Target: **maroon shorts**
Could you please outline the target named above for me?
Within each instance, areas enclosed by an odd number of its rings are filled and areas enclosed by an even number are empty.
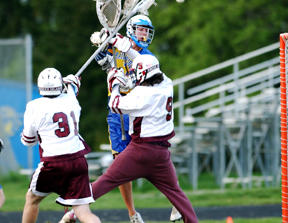
[[[59,196],[56,201],[61,204],[69,206],[74,205],[88,204],[95,201],[92,196],[91,186],[89,180],[88,171],[88,167],[87,162],[84,156],[82,156],[77,158],[68,160],[56,161],[45,161],[40,163],[34,173],[31,179],[30,186],[29,190],[33,192],[35,195],[42,196],[46,196],[53,192],[58,194]]]

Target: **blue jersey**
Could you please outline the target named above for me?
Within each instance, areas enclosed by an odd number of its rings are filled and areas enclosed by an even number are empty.
[[[109,112],[107,118],[109,137],[110,142],[112,149],[112,154],[115,154],[120,153],[124,150],[131,140],[131,138],[129,134],[128,135],[129,127],[129,115],[127,114],[123,114],[124,126],[126,138],[126,140],[122,140],[121,126],[121,122],[120,115],[115,113],[112,113],[110,109],[109,108]],[[116,50],[116,55],[117,67],[122,67],[126,73],[132,66],[132,61],[122,53]],[[138,52],[141,54],[148,54],[153,55],[147,48],[143,48]],[[107,94],[110,95],[110,92]],[[108,51],[109,53],[109,48]],[[111,54],[111,49],[110,52]]]

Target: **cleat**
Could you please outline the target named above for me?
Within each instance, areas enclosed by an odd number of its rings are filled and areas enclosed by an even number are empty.
[[[133,223],[144,223],[144,222],[140,214],[141,213],[136,212],[133,216],[130,216],[130,222]]]
[[[60,223],[76,223],[76,215],[75,215],[73,210],[69,210],[71,211],[66,212],[62,218],[59,222]]]
[[[178,210],[173,206],[171,211],[170,220],[172,222],[180,221],[182,218],[182,216]]]

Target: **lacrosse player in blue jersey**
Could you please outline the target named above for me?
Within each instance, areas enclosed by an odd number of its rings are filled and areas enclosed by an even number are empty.
[[[103,69],[109,72],[110,68],[114,66],[112,46],[116,47],[116,52],[114,56],[116,57],[116,66],[123,69],[126,74],[128,74],[129,70],[132,66],[133,59],[140,54],[149,54],[153,55],[147,48],[152,42],[154,34],[154,28],[149,18],[144,15],[136,15],[129,20],[126,26],[126,33],[128,37],[124,37],[119,34],[109,42],[113,43],[108,46],[108,50],[104,53],[105,57],[101,56],[96,59]],[[109,108],[107,119],[110,143],[112,148],[112,153],[114,158],[124,150],[131,140],[129,133],[128,135],[129,127],[129,118],[127,114],[123,115],[125,135],[125,139],[122,138],[121,125],[121,116],[118,114],[112,113]],[[139,213],[135,210],[132,192],[132,182],[128,182],[128,183],[118,186],[128,211],[131,222],[140,223],[144,223]],[[91,42],[95,45],[97,45],[97,32],[95,36],[91,35]],[[130,89],[122,89],[122,93],[124,94]],[[108,96],[110,97],[110,92],[108,89]]]

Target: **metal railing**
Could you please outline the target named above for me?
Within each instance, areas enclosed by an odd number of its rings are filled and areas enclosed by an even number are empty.
[[[279,184],[279,150],[280,146],[279,125],[279,92],[280,74],[278,50],[279,42],[273,44],[205,69],[180,78],[173,81],[175,91],[174,106],[174,112],[179,114],[175,117],[176,123],[176,136],[172,141],[172,158],[178,172],[188,174],[193,188],[197,190],[197,179],[202,170],[206,168],[213,172],[217,183],[223,188],[228,183],[239,183],[244,187],[252,187],[252,181],[264,182],[267,186]],[[201,83],[195,86],[194,82]],[[254,171],[258,172],[256,177]]]
[[[174,89],[178,89],[178,97],[176,101],[174,97],[174,111],[178,110],[178,123],[179,131],[183,134],[184,122],[183,118],[185,115],[185,109],[190,107],[187,105],[207,99],[204,103],[200,103],[189,110],[189,115],[196,115],[201,112],[208,112],[209,109],[216,108],[225,107],[226,103],[233,101],[235,102],[240,96],[245,96],[267,88],[267,85],[273,86],[279,84],[279,60],[278,53],[275,52],[276,57],[240,70],[240,63],[245,62],[271,52],[279,49],[279,42],[267,46],[254,51],[212,66],[177,79],[173,80]],[[209,81],[205,80],[206,83],[190,88],[189,85],[194,81],[220,71],[226,68],[232,68],[233,72],[231,73],[222,73],[221,77]],[[214,100],[209,100],[206,98],[214,96]],[[259,85],[257,87],[251,88],[256,85]],[[251,73],[254,75],[250,77]],[[266,80],[267,84],[264,83]]]

